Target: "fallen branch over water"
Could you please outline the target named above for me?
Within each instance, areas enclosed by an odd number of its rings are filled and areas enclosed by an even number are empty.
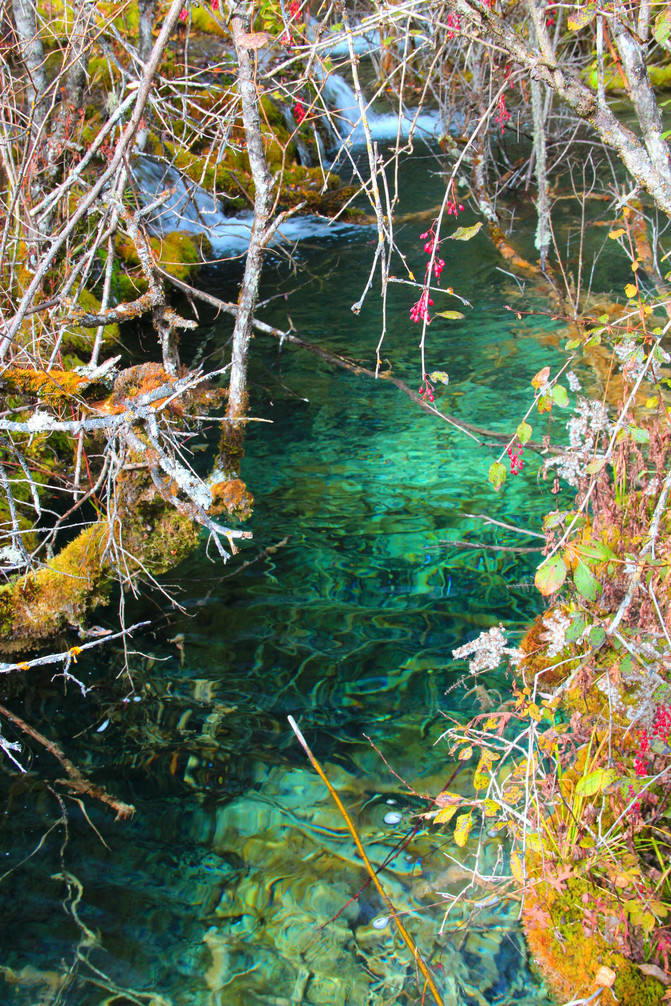
[[[394,907],[365,851],[364,847],[353,823],[345,807],[308,745],[293,717],[289,715],[288,720],[291,727],[314,768],[328,789],[352,836],[369,875],[395,923],[404,941],[411,952],[431,991],[437,1006],[443,1006],[443,1001],[428,967],[424,961],[416,945],[397,914]]]
[[[305,349],[329,363],[359,375],[390,382],[407,396],[426,413],[436,416],[477,442],[479,446],[489,446],[488,440],[498,444],[508,444],[511,435],[474,425],[442,412],[433,405],[425,401],[403,381],[388,372],[377,374],[372,370],[305,340],[291,332],[276,328],[255,318],[252,326],[258,331],[278,339],[281,346],[285,341]],[[213,295],[200,290],[182,281],[159,269],[162,274],[171,284],[184,293],[234,317],[237,315],[237,304],[223,301]],[[546,447],[541,443],[529,441],[524,446],[537,452],[553,453],[557,448]]]

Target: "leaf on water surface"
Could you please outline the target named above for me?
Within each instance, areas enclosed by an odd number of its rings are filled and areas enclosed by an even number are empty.
[[[441,383],[445,385],[449,384],[449,373],[442,371],[435,371],[429,374],[429,380],[433,382]],[[454,314],[458,314],[461,318],[465,316],[457,312],[453,312]],[[440,316],[445,316],[445,314],[441,314]]]
[[[442,312],[436,312],[436,317],[440,317],[449,320],[457,320],[462,319],[466,316],[462,312],[451,310],[447,310]],[[432,376],[430,374],[430,379]]]
[[[559,589],[565,581],[567,573],[567,566],[561,555],[556,555],[545,560],[537,570],[535,576],[535,584],[537,588],[543,596],[547,596],[553,593]]]
[[[465,241],[469,240],[475,236],[478,233],[482,226],[482,222],[479,222],[473,226],[467,227],[461,226],[456,228],[454,232],[448,236],[451,240]]]

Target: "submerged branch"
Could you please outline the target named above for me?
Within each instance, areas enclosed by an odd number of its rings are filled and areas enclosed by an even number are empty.
[[[56,781],[79,794],[91,796],[115,810],[117,819],[124,819],[132,817],[135,812],[134,806],[125,803],[112,796],[103,788],[87,780],[73,763],[66,756],[57,744],[47,738],[32,726],[0,704],[0,714],[7,719],[23,732],[42,746],[57,759],[68,775],[68,779],[60,779]]]

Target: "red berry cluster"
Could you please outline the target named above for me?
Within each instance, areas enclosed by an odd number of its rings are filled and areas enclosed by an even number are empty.
[[[457,215],[464,210],[464,206],[460,204],[457,204],[456,200],[447,201],[446,206],[446,212],[448,216],[454,214],[455,218],[459,216]]]
[[[430,257],[438,251],[440,242],[437,239],[434,232],[435,222],[430,230],[420,235],[421,239],[426,239],[424,246],[425,253]],[[439,280],[441,274],[445,266],[445,262],[442,258],[436,257],[433,264],[433,271],[436,279]],[[426,271],[428,272],[430,263],[427,263]]]
[[[671,737],[671,708],[666,705],[659,705],[656,711],[652,726],[652,731],[653,737],[657,737],[664,743],[668,745]]]
[[[510,120],[511,115],[506,106],[505,95],[502,94],[499,99],[498,106],[498,111],[494,121],[501,126],[501,131],[504,132],[506,123]]]
[[[426,373],[422,383],[418,390],[421,397],[424,402],[429,401],[427,402],[433,403],[434,399],[434,387],[430,382]]]
[[[549,3],[546,9],[546,26],[551,27],[555,25],[556,21],[553,8],[555,7],[555,3]]]
[[[671,740],[671,708],[667,705],[660,705],[656,709],[652,724],[650,733],[645,729],[638,732],[638,751],[634,758],[634,769],[637,776],[641,777],[649,774],[646,756],[649,752],[651,739],[657,739],[668,746]]]
[[[301,5],[300,0],[291,0],[289,7],[289,16],[288,20],[295,20],[300,11]],[[293,38],[290,30],[288,29],[283,32],[279,39],[281,44],[287,47],[291,47],[293,44]]]
[[[424,321],[428,324],[431,320],[429,312],[429,307],[434,305],[434,301],[430,298],[428,290],[424,290],[419,299],[412,307],[410,311],[411,320],[415,323]]]
[[[635,772],[638,777],[642,777],[647,775],[647,763],[645,757],[649,747],[649,736],[647,730],[640,731],[638,736],[639,744],[639,749],[634,759],[634,766]]]
[[[187,12],[186,8],[182,8],[178,16],[179,21],[184,22],[186,22],[187,18]]]
[[[450,12],[447,16],[447,25],[448,27],[447,38],[452,40],[460,29],[460,21],[459,16]]]
[[[521,446],[513,450],[512,446],[507,447],[507,453],[510,459],[511,473],[515,475],[519,473],[525,465],[521,457],[523,450]]]
[[[299,126],[307,115],[305,108],[299,99],[297,100],[293,108],[293,114],[296,122]]]

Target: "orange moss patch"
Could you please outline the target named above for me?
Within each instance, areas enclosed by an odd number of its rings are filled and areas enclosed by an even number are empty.
[[[36,396],[45,401],[61,402],[77,395],[91,383],[89,379],[71,371],[63,371],[55,370],[48,372],[30,369],[9,368],[4,371],[0,380],[0,387],[6,392]]]
[[[660,1006],[667,990],[661,982],[642,973],[635,964],[620,952],[620,944],[626,940],[624,926],[621,922],[621,910],[616,898],[585,879],[576,877],[554,882],[561,891],[541,881],[526,888],[522,917],[527,943],[536,968],[560,1002],[584,998],[594,993],[599,986],[594,982],[600,968],[605,966],[615,972],[616,978],[612,990],[606,987],[597,1000],[603,1006],[622,1006]]]
[[[211,486],[213,502],[209,512],[216,515],[225,511],[241,520],[245,520],[251,515],[253,507],[253,497],[248,491],[244,482],[238,479],[233,479],[217,483]]]

